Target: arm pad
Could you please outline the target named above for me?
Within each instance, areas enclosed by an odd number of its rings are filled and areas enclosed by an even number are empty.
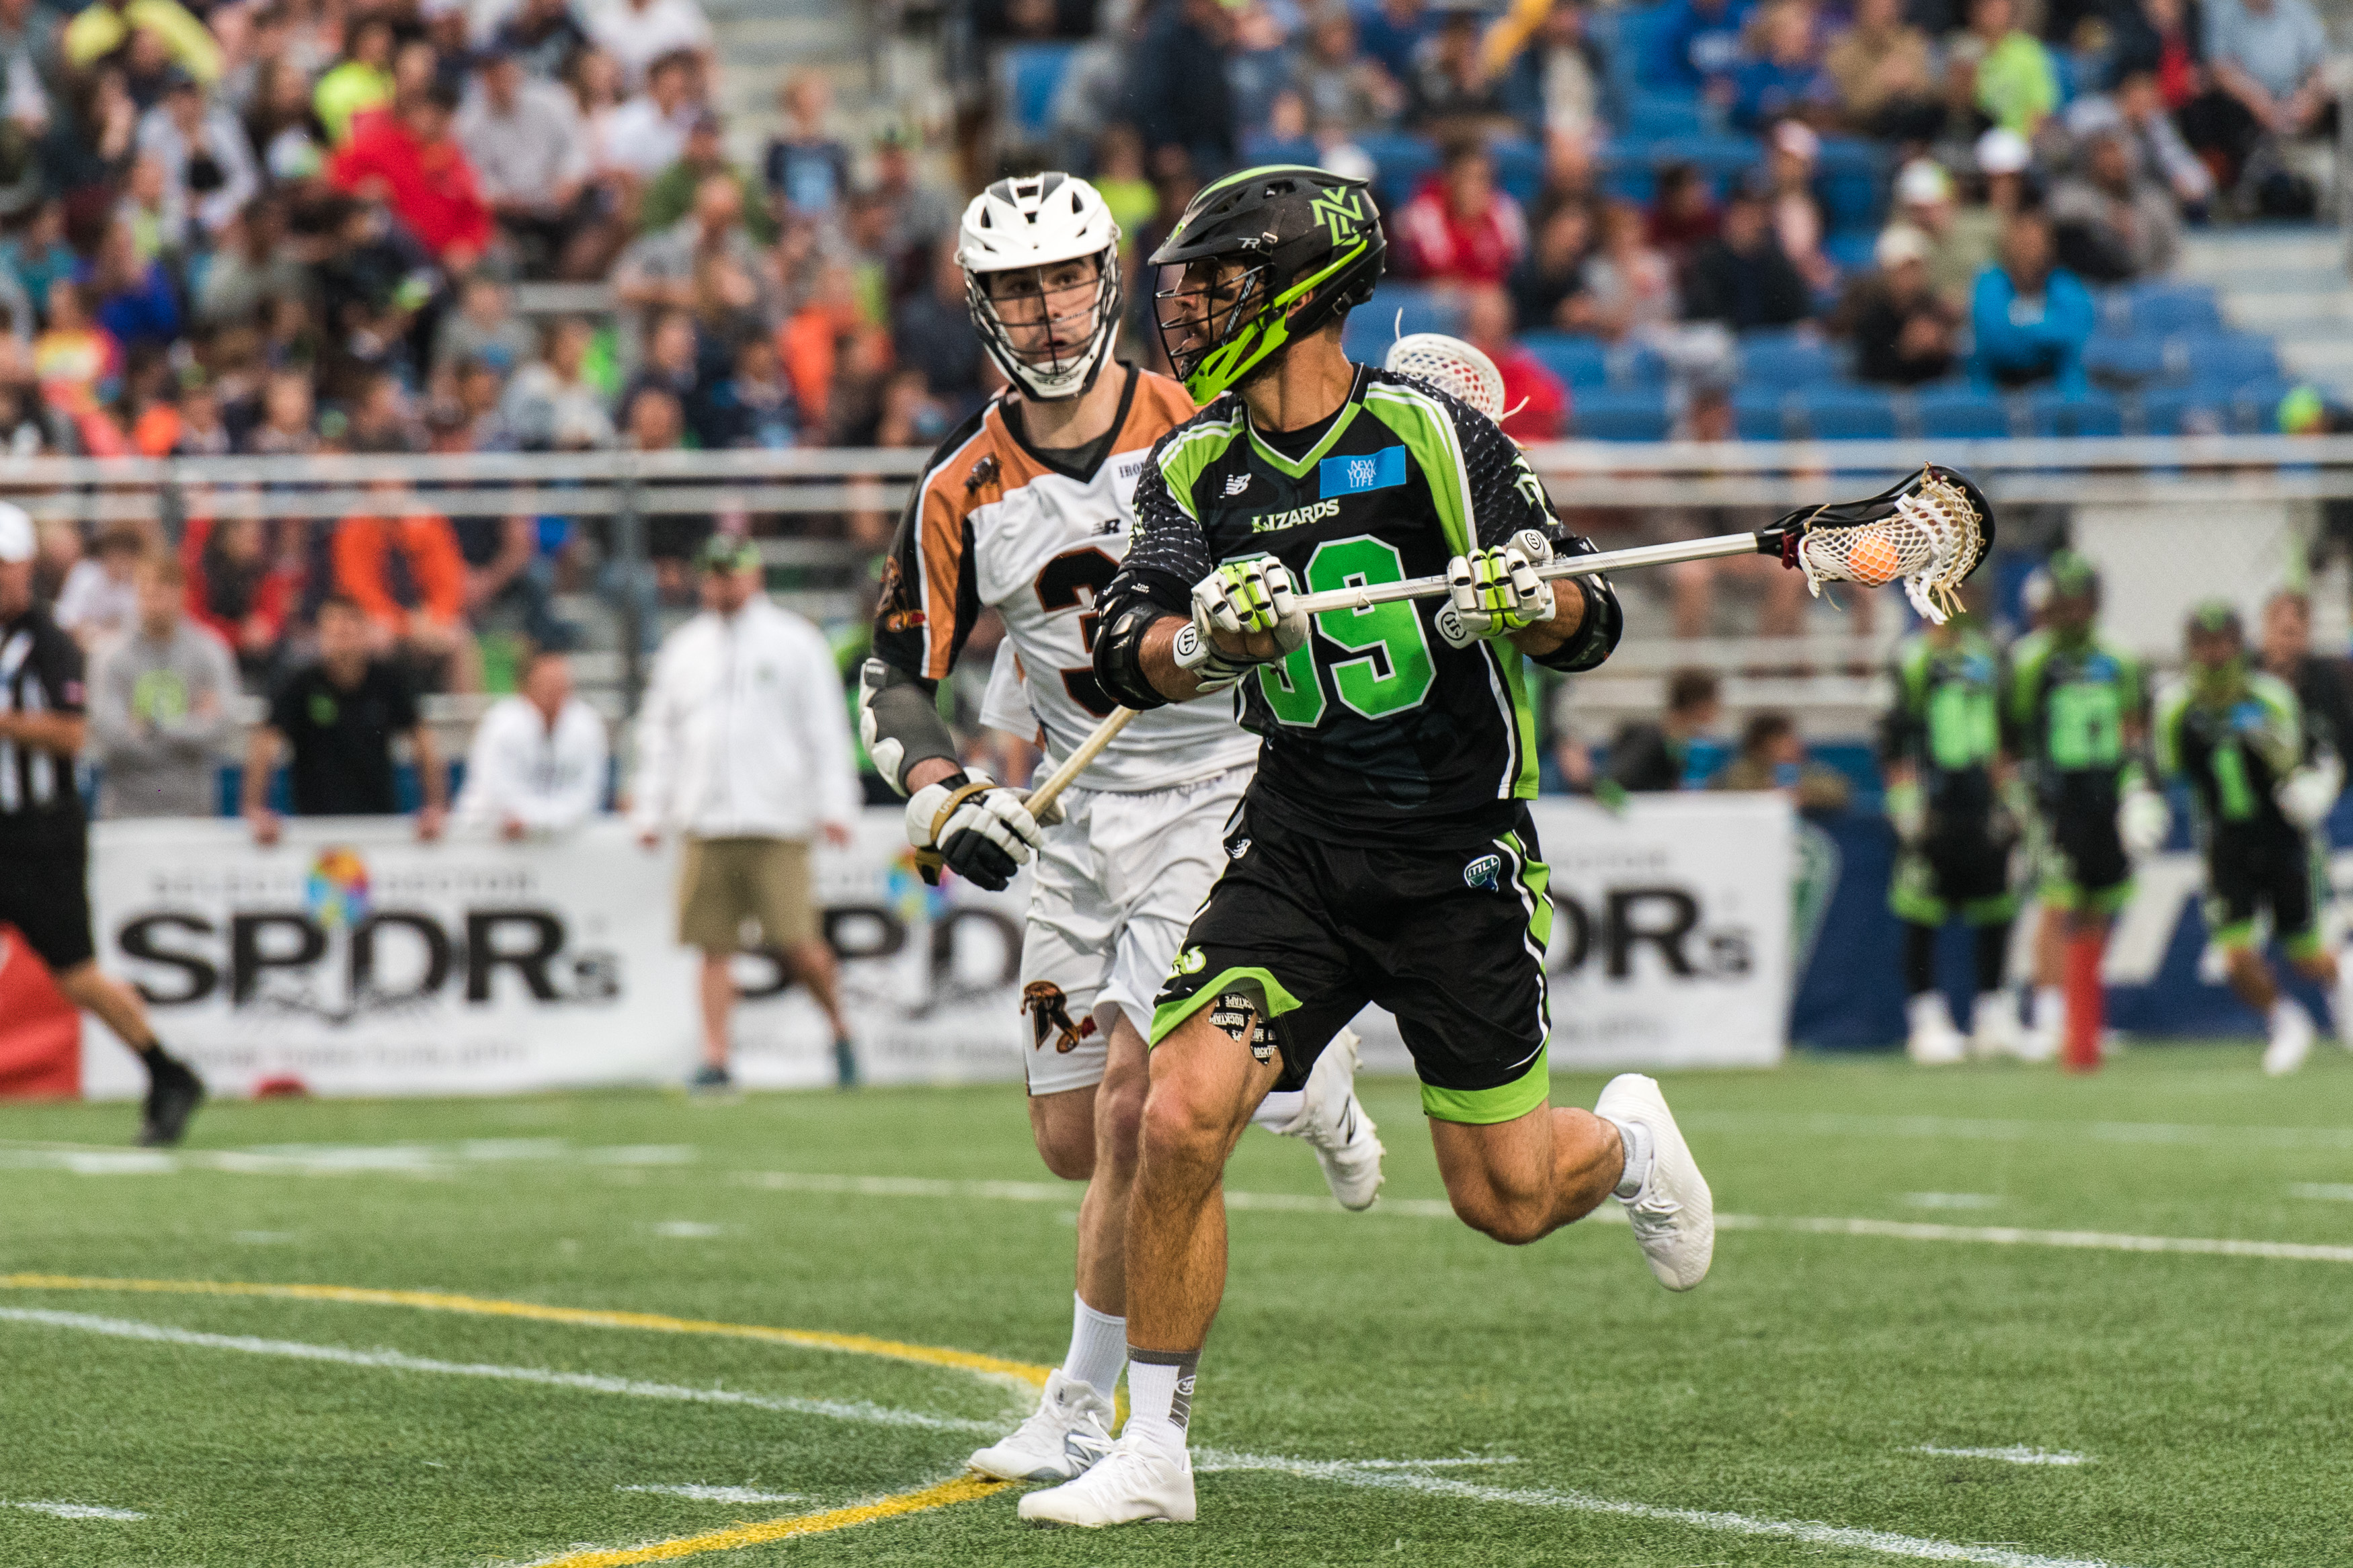
[[[1141,712],[1169,704],[1169,700],[1150,685],[1141,667],[1141,651],[1145,633],[1163,618],[1184,618],[1149,600],[1131,604],[1113,614],[1107,626],[1099,631],[1092,655],[1097,679],[1122,703]]]
[[[938,715],[933,685],[880,658],[869,658],[861,667],[858,700],[860,739],[879,773],[894,792],[903,797],[908,794],[904,780],[907,770],[918,762],[934,758],[961,763],[952,734]]]

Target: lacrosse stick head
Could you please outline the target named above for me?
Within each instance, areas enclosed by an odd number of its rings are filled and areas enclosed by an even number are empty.
[[[1423,332],[1399,337],[1386,353],[1383,368],[1389,373],[1411,376],[1426,382],[1497,422],[1505,417],[1504,379],[1491,358],[1469,343],[1441,333]]]
[[[1805,573],[1810,591],[1819,597],[1824,582],[1849,581],[1873,586],[1900,580],[1911,603],[1926,620],[1940,625],[1961,608],[1958,589],[1990,551],[1995,532],[1992,510],[1982,491],[1957,471],[1929,464],[1914,476],[1868,500],[1814,508],[1789,514],[1779,526],[1795,540],[1793,563]]]

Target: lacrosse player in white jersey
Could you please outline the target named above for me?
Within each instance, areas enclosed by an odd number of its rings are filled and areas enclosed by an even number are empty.
[[[1093,603],[1126,555],[1136,482],[1156,441],[1195,412],[1182,385],[1111,357],[1120,313],[1119,230],[1099,194],[1082,178],[1048,173],[994,183],[965,209],[958,240],[974,326],[1010,386],[939,446],[911,500],[886,566],[859,700],[862,738],[881,775],[908,800],[908,836],[928,877],[943,866],[990,889],[1007,887],[1021,865],[1036,861],[1022,962],[1029,1109],[1038,1151],[1057,1176],[1089,1184],[1080,1209],[1076,1299],[1071,1350],[1030,1418],[970,1459],[974,1469],[1007,1479],[1067,1481],[1109,1449],[1114,1388],[1126,1363],[1124,1226],[1147,1080],[1145,1029],[1187,927],[1226,862],[1222,833],[1251,775],[1259,742],[1238,727],[1230,704],[1171,705],[1136,719],[1087,767],[1040,825],[1023,805],[1023,793],[964,769],[934,700],[983,606],[1000,612],[1034,728],[1050,761],[1069,755],[1114,706],[1092,674]],[[1337,1201],[1352,1210],[1369,1206],[1380,1185],[1381,1144],[1353,1091],[1356,1046],[1347,1036],[1297,1093],[1269,1098],[1256,1122],[1310,1143]]]

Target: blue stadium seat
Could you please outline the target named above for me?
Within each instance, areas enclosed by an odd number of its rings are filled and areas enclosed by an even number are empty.
[[[1498,184],[1525,207],[1532,206],[1542,190],[1545,172],[1545,153],[1539,143],[1517,138],[1497,141],[1491,147]]]
[[[1524,332],[1518,341],[1536,361],[1575,390],[1603,386],[1609,382],[1609,350],[1599,339],[1581,334],[1550,331]]]
[[[2070,393],[2048,386],[2032,392],[2027,401],[2029,422],[2032,436],[2042,437],[2088,437],[2121,436],[2124,432],[2123,409],[2114,397],[2103,392]]]
[[[2009,415],[2000,398],[1968,384],[1948,383],[1926,386],[1916,394],[1915,408],[1922,437],[1932,439],[1994,439],[2010,436]]]
[[[1658,89],[1644,89],[1634,91],[1620,129],[1627,136],[1646,142],[1672,137],[1695,136],[1706,133],[1710,128],[1704,104],[1697,95]]]
[[[1573,416],[1576,435],[1588,439],[1617,442],[1654,442],[1666,438],[1670,426],[1665,394],[1657,388],[1626,389],[1599,388],[1576,395]]]
[[[1609,350],[1608,364],[1609,383],[1612,386],[1640,390],[1664,387],[1669,380],[1669,372],[1663,358],[1656,349],[1643,343],[1621,343]]]
[[[1878,232],[1875,228],[1862,227],[1835,230],[1827,235],[1822,243],[1823,252],[1843,274],[1853,274],[1872,270],[1875,265],[1875,253]]]
[[[1409,200],[1422,180],[1439,166],[1439,149],[1426,138],[1398,132],[1367,132],[1354,138],[1355,142],[1373,160],[1376,169],[1374,183],[1377,199],[1384,214],[1391,213]]]
[[[2138,396],[2139,409],[2137,426],[2141,434],[2163,437],[2215,433],[2223,429],[2226,422],[2223,409],[2209,398],[2188,387],[2159,386],[2144,389]]]
[[[2164,378],[2168,370],[2167,340],[2155,334],[2133,333],[2117,335],[2097,334],[2086,345],[2084,356],[2086,369],[2094,380],[2105,384],[2127,387]]]
[[[2168,349],[2169,363],[2193,384],[2235,389],[2256,382],[2277,379],[2281,372],[2273,341],[2253,333],[2217,331],[2210,333],[2185,333],[2174,338]]]
[[[1811,437],[1827,440],[1894,440],[1900,433],[1896,406],[1891,395],[1879,388],[1846,384],[1799,388],[1795,395],[1799,416]]]
[[[1008,47],[999,57],[997,98],[1008,117],[1010,141],[1034,147],[1049,140],[1053,102],[1078,46],[1065,42],[1018,44]]]
[[[2278,412],[2280,402],[2295,384],[2284,377],[2276,374],[2236,385],[2224,408],[2226,430],[2233,434],[2258,435],[2279,435]]]
[[[1790,434],[1787,389],[1777,385],[1751,384],[1736,388],[1732,399],[1732,411],[1738,437],[1744,440],[1774,441],[1788,439]]]
[[[1351,312],[1344,330],[1344,346],[1353,360],[1378,364],[1398,337],[1429,331],[1451,333],[1457,327],[1459,310],[1451,294],[1423,285],[1402,281],[1383,282],[1369,303]]]
[[[1869,142],[1848,137],[1827,137],[1821,142],[1814,190],[1824,209],[1827,225],[1832,229],[1876,228],[1882,215],[1883,186],[1878,155]]]
[[[1837,380],[1840,371],[1836,357],[1827,345],[1816,340],[1790,334],[1748,334],[1740,340],[1738,352],[1743,381],[1788,390]]]
[[[2154,280],[2131,285],[2121,291],[2126,319],[2132,331],[2168,336],[2184,333],[2211,333],[2224,330],[2211,285],[2167,280]]]

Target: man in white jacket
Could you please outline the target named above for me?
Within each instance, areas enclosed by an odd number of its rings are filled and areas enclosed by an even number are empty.
[[[529,663],[518,694],[502,698],[484,711],[469,745],[466,781],[454,814],[461,826],[491,829],[508,840],[567,833],[596,812],[604,796],[609,752],[604,719],[587,703],[574,695],[568,660],[560,653],[542,650]]]
[[[701,554],[703,612],[671,633],[659,649],[638,721],[633,819],[649,849],[668,829],[686,840],[679,898],[681,942],[702,952],[700,986],[705,1058],[693,1081],[698,1088],[721,1089],[729,1084],[729,1021],[736,998],[730,956],[744,948],[744,927],[756,921],[762,944],[779,952],[826,1013],[833,1028],[838,1073],[844,1088],[855,1082],[856,1061],[839,1004],[836,963],[822,932],[810,873],[809,837],[818,830],[836,847],[848,847],[860,798],[847,723],[845,692],[828,644],[815,626],[771,603],[761,590],[760,555],[750,542],[722,533]]]

